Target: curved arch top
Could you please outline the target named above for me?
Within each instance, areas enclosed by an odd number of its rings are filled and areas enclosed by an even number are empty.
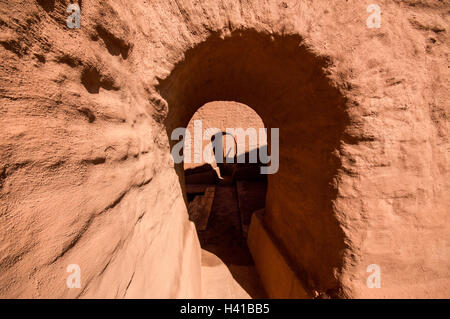
[[[185,127],[198,108],[208,102],[224,100],[241,102],[252,107],[261,117],[268,128],[280,128],[280,172],[269,176],[266,212],[263,221],[277,239],[307,289],[335,295],[340,291],[340,284],[334,275],[342,266],[344,235],[333,211],[333,202],[337,191],[330,186],[341,164],[335,154],[345,129],[349,122],[346,112],[346,100],[325,75],[324,70],[328,64],[327,59],[313,54],[302,43],[302,37],[294,35],[272,35],[249,30],[239,30],[224,38],[214,33],[208,39],[185,53],[185,58],[177,64],[169,76],[161,81],[158,87],[160,94],[168,103],[168,114],[165,122],[168,135],[176,127]]]

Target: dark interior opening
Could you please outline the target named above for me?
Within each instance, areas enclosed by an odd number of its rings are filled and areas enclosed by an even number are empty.
[[[252,30],[237,30],[228,35],[212,34],[203,42],[186,51],[182,59],[177,63],[169,76],[161,81],[157,88],[160,95],[167,102],[168,108],[164,122],[169,138],[174,128],[187,126],[189,120],[199,107],[210,101],[236,101],[251,106],[260,116],[268,128],[280,128],[279,144],[280,152],[279,172],[267,177],[267,190],[263,220],[264,225],[272,234],[300,280],[309,291],[336,297],[340,290],[339,274],[343,266],[346,237],[338,215],[335,210],[334,202],[338,195],[339,174],[341,169],[341,143],[354,144],[358,142],[348,129],[350,122],[347,112],[347,101],[335,83],[327,77],[327,68],[331,67],[329,59],[318,55],[307,47],[300,36],[263,33]],[[182,165],[176,165],[175,169],[179,177],[181,186],[185,185],[185,175]]]
[[[259,162],[250,164],[250,152],[259,152],[258,148],[244,154],[245,163],[237,163],[237,146],[235,137],[225,132],[215,133],[211,138],[211,143],[217,165],[217,169],[208,163],[191,169],[185,169],[184,174],[186,186],[187,204],[190,218],[196,225],[198,235],[202,249],[209,251],[221,259],[227,266],[236,282],[253,298],[265,298],[266,294],[254,266],[254,262],[248,249],[246,241],[252,213],[264,210],[267,187],[267,176],[260,173],[260,167],[265,165]],[[232,138],[234,145],[234,152],[227,151],[224,147],[225,143],[214,143],[227,135]]]

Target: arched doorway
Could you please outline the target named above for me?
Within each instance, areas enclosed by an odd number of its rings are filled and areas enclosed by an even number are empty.
[[[243,104],[230,101],[217,101],[206,104],[197,110],[186,128],[184,143],[184,175],[188,209],[190,220],[195,223],[202,250],[202,259],[203,269],[210,266],[208,259],[209,252],[219,258],[227,267],[235,282],[229,283],[231,279],[226,273],[221,274],[216,272],[214,281],[218,276],[222,277],[222,286],[230,285],[230,295],[223,295],[227,297],[250,296],[256,298],[261,298],[266,296],[247,245],[247,237],[252,213],[264,210],[267,185],[267,175],[260,174],[260,168],[263,164],[258,162],[259,149],[267,147],[264,124],[258,114],[251,108]],[[214,285],[207,273],[201,281],[207,281],[206,286]],[[207,291],[212,291],[211,287],[206,287]]]
[[[346,101],[323,71],[328,65],[327,59],[316,55],[303,45],[300,36],[289,35],[283,36],[260,33],[250,30],[239,30],[224,38],[217,34],[210,36],[207,40],[186,52],[183,60],[178,63],[168,77],[161,80],[158,89],[161,95],[168,103],[169,111],[165,124],[169,137],[176,127],[186,127],[195,111],[207,102],[224,100],[235,101],[251,106],[261,117],[268,128],[279,128],[279,171],[269,176],[265,212],[262,222],[276,245],[279,252],[287,261],[309,294],[338,296],[340,290],[338,277],[342,266],[345,236],[333,207],[333,202],[337,195],[337,172],[341,165],[339,158],[340,144],[349,121],[346,111]],[[296,295],[292,292],[288,292],[290,283],[277,280],[284,294]],[[182,186],[184,185],[183,165],[177,165],[176,169]]]

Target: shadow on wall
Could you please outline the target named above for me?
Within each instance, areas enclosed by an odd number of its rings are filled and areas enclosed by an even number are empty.
[[[267,175],[261,174],[261,168],[268,165],[260,162],[250,163],[249,159],[257,155],[261,152],[267,152],[267,146],[263,146],[263,147],[252,150],[241,155],[246,160],[243,163],[231,162],[220,163],[212,165],[208,163],[192,168],[186,169],[184,172],[184,178],[185,184],[216,184],[225,177],[230,177],[230,183],[232,184],[240,180],[267,182]],[[214,168],[217,164],[220,174]]]
[[[333,202],[337,195],[336,179],[341,165],[339,151],[341,142],[353,143],[343,132],[349,124],[345,99],[323,72],[330,64],[328,59],[316,55],[305,47],[300,36],[259,33],[252,30],[239,30],[224,38],[214,33],[204,42],[185,52],[184,59],[178,62],[168,77],[160,80],[157,89],[169,106],[165,124],[169,140],[173,129],[187,126],[189,121],[199,107],[210,101],[236,101],[251,106],[259,115],[268,128],[280,128],[279,146],[280,155],[279,172],[268,176],[268,187],[264,223],[277,240],[307,289],[326,296],[337,297],[341,295],[341,284],[339,280],[339,273],[343,265],[344,251],[346,247],[344,234],[333,207]],[[183,164],[178,164],[175,168],[181,183],[184,188]],[[171,141],[171,148],[178,141]]]
[[[249,251],[246,240],[252,213],[257,211],[264,210],[267,185],[267,175],[260,175],[260,167],[264,165],[259,163],[227,163],[214,165],[208,164],[185,170],[186,190],[188,203],[189,219],[196,224],[198,236],[202,249],[211,253],[219,258],[226,266],[237,284],[249,295],[254,298],[262,298],[266,296],[254,266],[253,260]],[[254,149],[242,155],[250,158],[250,152],[254,154],[258,153],[258,149]],[[223,156],[223,151],[216,152]]]

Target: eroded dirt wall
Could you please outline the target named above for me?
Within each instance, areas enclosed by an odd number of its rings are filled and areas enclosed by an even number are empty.
[[[1,143],[0,148],[1,196],[0,297],[126,297],[200,297],[200,250],[194,225],[189,222],[178,179],[172,167],[164,126],[151,116],[156,113],[149,94],[152,78],[151,69],[143,67],[140,43],[144,43],[143,32],[134,20],[144,19],[149,10],[136,7],[131,11],[126,2],[84,1],[82,7],[82,28],[69,31],[65,23],[67,1],[2,1],[1,6]],[[79,265],[81,272],[81,288],[67,289],[66,278],[71,274],[65,271],[69,264]]]
[[[0,237],[0,295],[6,297],[187,297],[200,295],[198,240],[188,219],[179,181],[172,165],[167,131],[181,121],[188,121],[198,107],[211,100],[236,100],[256,108],[268,127],[281,127],[298,101],[304,102],[299,111],[310,124],[289,125],[280,147],[290,148],[299,132],[305,148],[297,151],[316,154],[321,161],[308,163],[308,156],[292,161],[289,151],[281,155],[280,174],[269,179],[269,199],[310,180],[302,167],[313,167],[331,156],[319,188],[313,188],[309,203],[315,210],[304,209],[305,201],[287,197],[284,204],[272,207],[265,220],[289,253],[312,290],[325,295],[351,297],[447,297],[450,285],[448,208],[449,204],[448,120],[449,112],[448,62],[449,42],[448,1],[377,1],[382,11],[381,29],[367,29],[367,1],[276,1],[170,1],[132,2],[123,0],[83,1],[81,29],[68,30],[66,23],[68,0],[40,1],[1,0],[0,5],[0,112]],[[261,39],[291,37],[301,42],[302,57],[286,59],[297,51],[287,52],[277,45],[272,52],[254,45],[268,57],[280,57],[271,76],[267,73],[271,66],[250,61],[231,74],[228,82],[203,83],[205,70],[216,69],[218,76],[231,70],[216,68],[216,62],[201,58],[187,68],[191,74],[176,73],[177,67],[191,60],[188,52],[198,52],[206,42],[207,53],[226,58],[216,47],[241,31]],[[66,266],[79,263],[82,273],[82,289],[68,289]],[[367,265],[378,264],[381,268],[381,289],[369,289],[366,285]],[[233,89],[246,73],[266,85],[251,93]],[[257,99],[278,110],[264,113]],[[288,175],[298,177],[285,185],[276,180]],[[191,82],[209,87],[200,95]],[[284,88],[300,95],[287,101]],[[317,145],[317,138],[327,145],[325,155]],[[332,98],[337,108],[319,103]],[[290,60],[293,67],[304,65],[303,71],[289,68]],[[318,216],[328,216],[322,228]],[[341,236],[334,242],[329,230]],[[301,91],[310,93],[301,100]],[[286,78],[285,72],[299,77]],[[321,115],[320,109],[333,112]],[[264,57],[260,62],[275,61]],[[293,164],[282,166],[288,159]],[[304,105],[320,105],[309,109]]]

